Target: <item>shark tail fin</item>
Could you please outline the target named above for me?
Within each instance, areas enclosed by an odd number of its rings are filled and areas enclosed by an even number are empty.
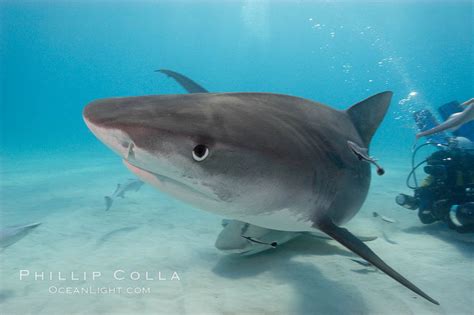
[[[382,121],[388,109],[393,93],[390,91],[386,91],[372,96],[354,105],[346,110],[347,115],[349,116],[357,130],[365,146],[368,147],[375,132]]]
[[[330,236],[335,240],[373,265],[392,278],[411,290],[434,304],[439,305],[439,302],[438,302],[429,296],[420,289],[389,266],[366,245],[346,229],[336,226],[331,220],[327,219],[317,225],[318,228]]]
[[[106,203],[106,207],[105,211],[107,211],[111,208],[113,201],[113,199],[109,196],[105,196],[104,198]]]

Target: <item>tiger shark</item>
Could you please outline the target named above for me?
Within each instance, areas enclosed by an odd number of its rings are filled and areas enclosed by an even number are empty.
[[[362,148],[367,148],[375,132],[385,115],[392,97],[392,92],[383,92],[368,98],[345,110],[340,111],[310,100],[287,95],[267,93],[198,93],[178,95],[155,95],[101,99],[88,104],[83,111],[84,122],[96,137],[118,154],[131,172],[156,188],[196,207],[232,219],[273,230],[301,232],[320,230],[403,285],[433,303],[440,304],[389,266],[366,245],[341,225],[349,221],[360,209],[367,196],[371,177],[370,165],[358,157],[348,145],[348,141]]]
[[[218,236],[215,242],[215,247],[221,251],[230,254],[236,254],[246,256],[253,255],[274,248],[273,244],[281,245],[298,237],[305,234],[314,237],[322,239],[329,239],[324,233],[310,232],[304,232],[284,231],[269,229],[236,220],[222,219],[222,225],[223,229]],[[209,91],[198,83],[181,73],[166,69],[160,69],[154,71],[164,74],[175,81],[188,93],[209,93]],[[349,141],[348,146],[359,158],[375,165],[379,174],[383,174],[383,169],[376,163],[374,159],[368,156],[367,149],[358,147]],[[356,236],[363,241],[372,241],[378,237]]]

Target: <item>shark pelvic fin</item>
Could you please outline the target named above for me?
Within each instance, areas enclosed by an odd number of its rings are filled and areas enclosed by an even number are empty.
[[[370,97],[354,105],[345,111],[352,121],[366,147],[368,148],[372,137],[383,119],[388,109],[393,93],[389,91],[386,91]]]
[[[439,305],[439,302],[438,302],[429,296],[420,289],[389,266],[366,245],[346,229],[336,226],[331,220],[327,219],[318,224],[317,228],[326,233],[339,243],[364,259],[392,278],[411,290],[434,304]]]

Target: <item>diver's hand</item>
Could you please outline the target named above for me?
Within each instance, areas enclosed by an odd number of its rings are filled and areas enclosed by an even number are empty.
[[[463,103],[460,105],[465,106],[474,105],[474,98],[472,98]]]

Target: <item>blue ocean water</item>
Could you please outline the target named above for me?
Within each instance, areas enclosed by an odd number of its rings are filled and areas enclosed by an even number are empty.
[[[6,314],[37,313],[153,313],[158,302],[160,313],[228,313],[309,314],[314,308],[307,291],[318,283],[310,282],[295,289],[297,298],[288,298],[292,306],[270,305],[272,298],[267,296],[262,306],[245,308],[246,299],[258,304],[247,291],[232,301],[233,294],[218,293],[237,277],[232,273],[233,263],[222,262],[216,266],[207,267],[206,262],[217,260],[212,243],[219,230],[219,218],[198,211],[147,188],[142,195],[132,195],[124,201],[119,217],[102,217],[102,197],[129,175],[118,159],[90,133],[82,119],[82,109],[92,100],[103,97],[185,93],[177,84],[154,70],[164,68],[184,73],[212,92],[249,91],[282,93],[308,98],[339,109],[344,109],[371,95],[388,90],[395,92],[390,109],[373,142],[371,153],[387,163],[386,169],[400,172],[399,176],[375,180],[375,193],[368,196],[368,210],[390,205],[390,209],[396,209],[392,198],[403,189],[415,133],[412,112],[424,108],[436,111],[437,106],[455,100],[462,102],[472,97],[474,84],[473,11],[472,1],[261,1],[73,1],[1,1],[0,6],[0,205],[2,226],[36,221],[53,222],[44,229],[52,233],[36,238],[52,245],[46,250],[31,256],[17,248],[2,257],[2,274],[9,279],[0,288],[0,311],[3,303]],[[27,261],[29,268],[47,268],[44,253],[57,256],[61,270],[71,270],[74,258],[87,256],[84,269],[116,267],[109,259],[113,253],[127,255],[126,268],[145,268],[132,258],[158,251],[155,242],[146,236],[156,229],[163,229],[162,240],[169,241],[167,257],[171,269],[190,270],[183,260],[197,260],[195,270],[206,275],[212,269],[224,279],[206,282],[204,291],[193,295],[200,285],[197,277],[176,288],[173,284],[155,300],[128,297],[124,300],[70,299],[68,311],[38,283],[29,288],[15,278],[18,269],[27,268],[11,262]],[[387,313],[470,313],[473,307],[472,246],[437,238],[440,243],[429,243],[433,233],[428,233],[423,240],[430,244],[429,258],[433,267],[456,258],[464,270],[448,279],[435,278],[452,286],[457,275],[461,288],[437,289],[436,294],[452,290],[457,293],[438,298],[449,305],[437,310],[417,300],[397,286],[395,290],[399,296],[406,294],[409,304],[396,306],[377,293],[362,295],[337,287],[341,279],[324,283],[328,296],[317,297],[321,313],[339,313],[352,308],[348,313],[381,313],[387,304]],[[275,264],[278,273],[286,272],[285,262],[301,249],[305,254],[298,262],[296,278],[303,280],[311,270],[310,251],[294,244],[288,251],[277,257]],[[242,264],[247,271],[244,286],[260,286],[264,270],[246,259]],[[429,288],[433,271],[441,278],[446,269],[432,269],[417,280]],[[278,276],[264,292],[293,281]],[[420,225],[416,218],[402,216],[397,219],[408,227]],[[436,256],[436,246],[448,251],[456,248],[455,252],[442,259]],[[128,243],[113,244],[116,237],[131,232]],[[383,251],[388,247],[378,246],[387,259],[397,260],[396,254]],[[222,307],[208,299],[213,294],[224,300]],[[166,265],[165,259],[151,258],[146,263]],[[257,257],[257,264],[272,262],[272,257]],[[385,291],[395,287],[395,282],[385,279]],[[339,293],[347,300],[347,304],[337,306]],[[65,221],[79,224],[62,231]],[[403,271],[417,275],[417,271],[405,265]],[[108,246],[111,251],[101,255],[97,250]],[[331,252],[333,246],[323,245],[323,253]],[[331,259],[325,254],[318,258],[329,264]],[[142,208],[155,207],[150,217]],[[186,234],[182,230],[192,229],[193,221],[198,228]],[[187,254],[188,245],[195,248],[195,254]],[[68,243],[76,235],[86,236]],[[406,243],[410,241],[394,231]],[[413,253],[424,254],[413,247]],[[184,302],[183,309],[174,306]],[[386,210],[393,215],[398,210]],[[106,235],[94,234],[99,230]]]
[[[430,107],[454,100],[465,100],[472,95],[472,42],[473,34],[471,1],[460,1],[344,2],[303,1],[289,2],[251,1],[247,2],[165,1],[152,3],[64,2],[40,2],[4,1],[1,8],[1,59],[3,152],[88,147],[98,144],[81,121],[82,108],[91,100],[104,97],[184,92],[171,82],[152,72],[158,68],[168,68],[183,72],[212,91],[260,91],[284,93],[308,98],[339,108],[344,108],[368,96],[384,90],[391,90],[395,93],[391,113],[378,135],[378,144],[389,143],[391,148],[400,147],[412,139],[413,131],[393,118],[410,115],[398,103],[414,90],[419,94],[414,102]]]

